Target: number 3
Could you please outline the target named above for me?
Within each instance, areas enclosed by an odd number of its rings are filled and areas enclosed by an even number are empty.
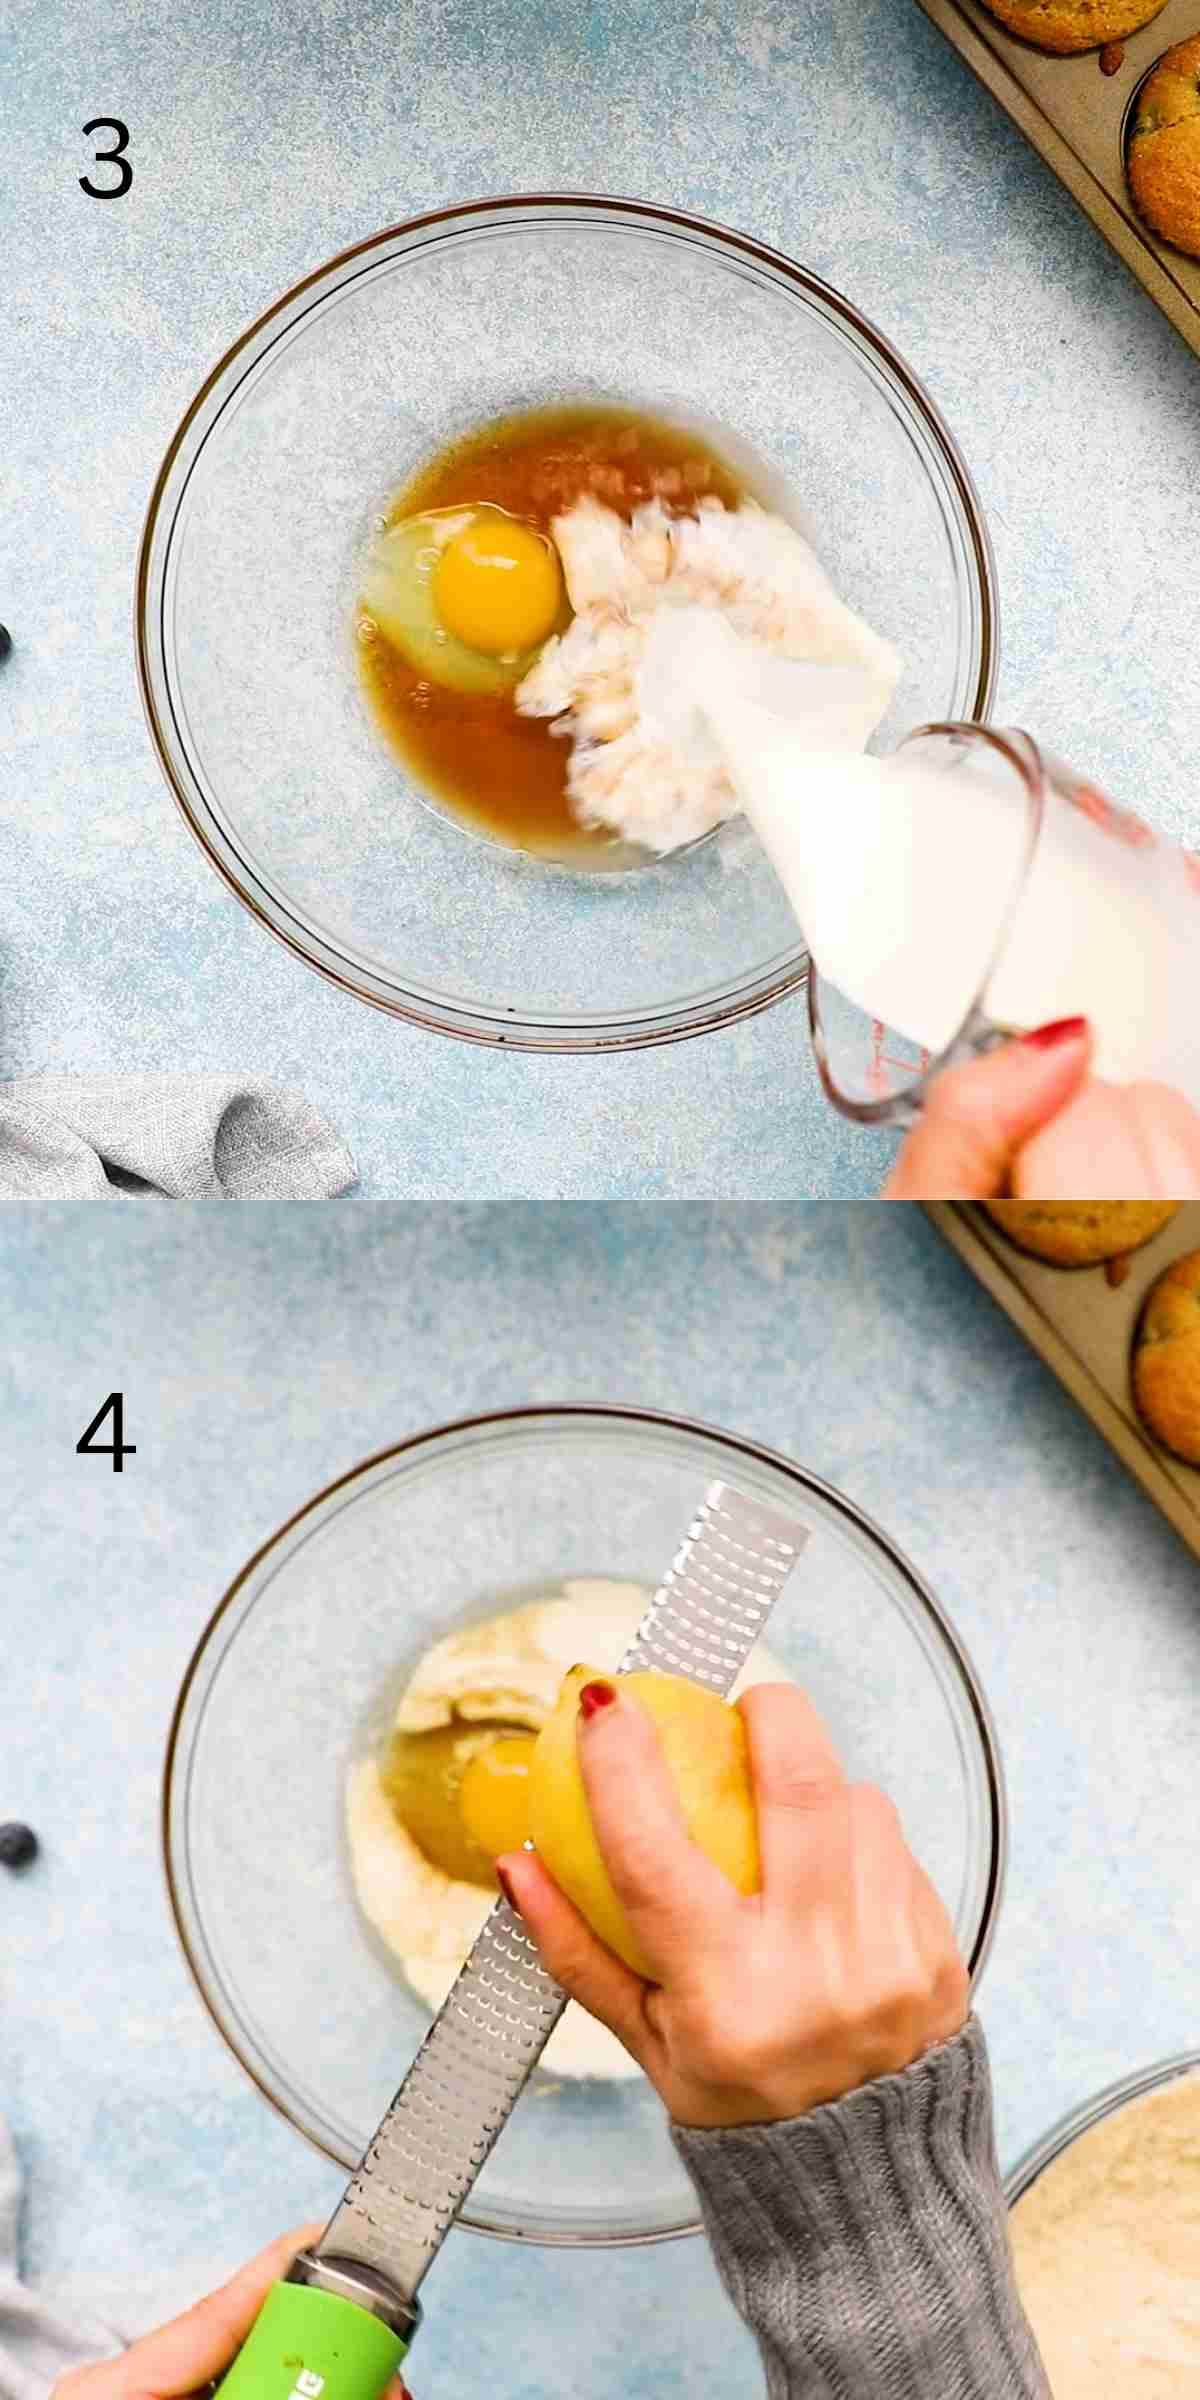
[[[82,130],[87,137],[103,130],[110,131],[118,137],[113,148],[106,151],[97,151],[94,164],[113,163],[118,167],[120,179],[114,187],[106,189],[96,187],[87,176],[79,178],[80,186],[86,194],[99,200],[111,200],[124,195],[129,189],[133,180],[133,169],[124,154],[130,139],[129,130],[122,121],[100,117],[89,121]]]

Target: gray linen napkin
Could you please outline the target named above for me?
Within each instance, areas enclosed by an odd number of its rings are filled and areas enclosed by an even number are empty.
[[[355,1161],[333,1127],[302,1095],[261,1079],[212,1074],[117,1074],[105,1076],[43,1075],[0,1084],[0,1199],[77,1199],[140,1191],[171,1198],[320,1199],[343,1193],[357,1181]]]
[[[161,2274],[117,2290],[96,2279],[60,2281],[53,2289],[23,2285],[18,2270],[18,2238],[22,2183],[19,2161],[8,2128],[0,2117],[0,2400],[46,2400],[58,2378],[73,2368],[121,2351],[132,2339],[179,2314],[201,2294],[216,2288],[233,2272],[234,2262],[178,2266],[166,2282]]]

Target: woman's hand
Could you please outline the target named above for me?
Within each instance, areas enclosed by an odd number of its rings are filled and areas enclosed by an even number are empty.
[[[318,2236],[323,2227],[318,2221],[279,2238],[245,2266],[226,2285],[202,2299],[177,2319],[136,2341],[117,2357],[70,2371],[55,2385],[52,2400],[181,2400],[226,2373],[249,2332],[273,2283],[286,2275],[298,2251]],[[390,2388],[389,2400],[403,2400],[404,2386],[397,2380]]]
[[[757,1810],[762,1889],[743,1897],[688,1838],[652,1721],[616,1684],[585,1686],[578,1733],[581,1766],[595,1830],[610,1876],[655,1973],[654,1984],[641,1980],[597,1940],[533,1853],[512,1853],[501,1862],[504,1885],[557,1981],[616,2034],[649,2076],[677,2124],[713,2127],[790,2118],[910,2062],[963,2027],[968,2007],[968,1980],[943,1905],[907,1849],[891,1802],[871,1787],[848,1785],[818,1714],[799,1691],[781,1684],[753,1689],[741,1699]]]
[[[1177,1092],[1152,1082],[1116,1086],[1088,1076],[1091,1042],[1086,1022],[1077,1019],[1041,1029],[976,1061],[947,1069],[933,1081],[921,1120],[905,1141],[881,1197],[902,1200],[1014,1197],[1030,1199],[1182,1199],[1200,1196],[1200,1117]]]

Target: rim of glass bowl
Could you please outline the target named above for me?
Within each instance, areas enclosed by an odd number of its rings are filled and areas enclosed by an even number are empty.
[[[349,247],[292,286],[229,347],[199,388],[169,444],[152,491],[140,542],[135,587],[135,648],[140,692],[150,736],[163,774],[188,827],[225,885],[259,923],[301,961],[338,988],[403,1021],[461,1039],[513,1049],[570,1053],[635,1049],[692,1037],[754,1016],[805,985],[809,959],[801,943],[780,968],[777,962],[722,995],[702,994],[648,1013],[594,1021],[528,1020],[386,983],[375,969],[354,963],[271,892],[175,771],[170,720],[174,717],[160,617],[175,522],[193,468],[226,402],[204,423],[210,404],[239,360],[238,381],[334,282],[348,281],[390,243],[416,249],[485,223],[607,217],[619,225],[646,227],[725,255],[735,254],[810,304],[900,395],[938,459],[957,504],[959,534],[971,584],[976,689],[962,716],[981,723],[989,716],[998,670],[998,598],[993,550],[978,496],[960,449],[929,393],[887,338],[835,288],[779,251],[739,231],[671,207],[614,196],[564,191],[490,197],[410,217]],[[169,486],[178,483],[165,515]]]
[[[1134,2100],[1200,2070],[1200,2050],[1178,2054],[1131,2073],[1104,2088],[1069,2113],[1027,2151],[1005,2181],[1005,2195],[1011,2209],[1025,2197],[1041,2175],[1083,2135]]]
[[[172,1797],[188,1708],[212,1640],[228,1611],[268,1556],[307,1519],[328,1516],[344,1505],[351,1487],[372,1477],[379,1468],[415,1453],[504,1438],[515,1428],[618,1427],[653,1430],[718,1445],[735,1465],[738,1457],[782,1475],[801,1492],[817,1496],[883,1553],[939,1639],[977,1734],[985,1779],[989,1854],[978,1929],[968,1964],[973,1988],[983,1973],[994,1937],[1007,1866],[1008,1824],[1005,1782],[995,1725],[984,1691],[961,1639],[937,1599],[905,1555],[873,1519],[836,1488],[777,1451],[699,1420],[625,1405],[566,1404],[517,1407],[451,1420],[377,1451],[328,1484],[291,1515],[249,1558],[212,1612],[189,1661],[172,1714],[164,1767],[161,1801],[161,1840],[170,1908],[183,1954],[205,2011],[230,2052],[262,2096],[321,2155],[348,2171],[358,2162],[327,2146],[268,2084],[224,2022],[189,1931],[181,1888],[187,1882],[186,1861],[177,1872],[172,1846]],[[608,2248],[639,2246],[701,2232],[699,2215],[671,2226],[633,2233],[525,2232],[499,2222],[470,2198],[457,2220],[464,2228],[496,2238],[548,2247]]]

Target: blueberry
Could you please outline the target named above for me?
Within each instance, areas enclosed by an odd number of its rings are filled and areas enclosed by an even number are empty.
[[[0,623],[0,661],[8,657],[13,647],[12,637],[6,626]]]
[[[30,1864],[37,1855],[39,1846],[36,1836],[30,1827],[18,1822],[8,1822],[0,1826],[0,1864],[11,1869],[20,1869]]]

